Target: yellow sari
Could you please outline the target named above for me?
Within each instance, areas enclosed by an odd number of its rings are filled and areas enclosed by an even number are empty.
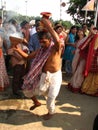
[[[89,73],[87,77],[85,79],[82,86],[81,91],[83,93],[94,96],[98,96],[98,73]]]

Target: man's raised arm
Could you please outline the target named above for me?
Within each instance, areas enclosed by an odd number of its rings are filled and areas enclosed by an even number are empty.
[[[60,40],[58,35],[50,24],[49,22],[50,22],[48,19],[44,18],[42,18],[41,21],[44,25],[44,26],[49,32],[52,36],[53,39],[56,44],[60,45]]]

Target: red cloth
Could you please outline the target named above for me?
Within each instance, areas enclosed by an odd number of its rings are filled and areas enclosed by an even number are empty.
[[[89,43],[89,48],[87,58],[86,66],[84,75],[87,76],[90,69],[91,65],[93,59],[94,49],[95,42],[98,37],[98,34],[95,34],[90,44]]]
[[[85,76],[87,76],[89,71],[90,71],[90,69],[93,59],[94,52],[94,48],[95,42],[98,37],[98,34],[93,35],[95,36],[92,35],[91,37],[91,34],[81,46],[79,46],[80,52],[80,56],[84,58],[85,58],[86,62],[85,70],[84,75]]]
[[[2,55],[2,49],[0,49],[0,58]]]

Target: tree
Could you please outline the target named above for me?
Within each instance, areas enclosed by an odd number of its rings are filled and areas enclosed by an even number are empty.
[[[69,7],[67,11],[67,13],[71,15],[76,24],[83,24],[85,20],[85,11],[82,10],[82,8],[86,5],[87,1],[88,0],[69,0]],[[87,17],[86,22],[88,25],[92,22],[94,22],[95,15],[95,11],[87,11]]]
[[[69,21],[57,20],[52,22],[54,22],[54,26],[56,23],[60,23],[62,25],[64,25],[62,26],[66,29],[69,29],[73,24]]]

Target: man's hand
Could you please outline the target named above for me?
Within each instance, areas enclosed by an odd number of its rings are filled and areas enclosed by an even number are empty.
[[[16,45],[13,49],[13,50],[18,52],[19,54],[25,58],[29,57],[27,56],[29,55],[22,50],[22,49],[17,46]]]

